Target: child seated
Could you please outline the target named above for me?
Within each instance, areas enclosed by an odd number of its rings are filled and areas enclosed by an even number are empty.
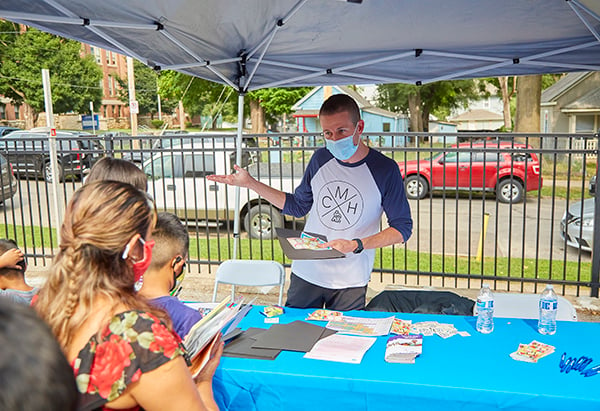
[[[185,227],[180,221],[178,217],[170,213],[162,212],[158,214],[156,225],[151,235],[156,244],[153,249],[151,263],[143,278],[143,283],[140,294],[149,299],[151,303],[166,310],[169,314],[173,323],[173,328],[183,340],[194,324],[203,317],[199,312],[185,305],[174,296],[179,291],[185,272],[185,265],[188,254],[189,240],[189,235]]]
[[[4,239],[0,239],[0,297],[6,297],[20,303],[30,304],[32,299],[37,293],[39,289],[29,286],[25,281],[24,275],[26,268],[26,264],[23,253],[18,247],[14,240]]]

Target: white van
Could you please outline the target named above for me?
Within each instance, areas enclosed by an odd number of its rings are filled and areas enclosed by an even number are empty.
[[[148,191],[154,198],[157,208],[177,214],[183,221],[217,225],[233,222],[235,213],[235,187],[206,180],[206,176],[212,174],[228,174],[232,172],[235,161],[235,140],[232,138],[204,141],[200,144],[184,145],[156,153],[144,163],[143,170],[149,178]],[[279,210],[250,190],[240,189],[240,216],[244,229],[253,238],[267,238],[276,237],[275,228],[284,226],[284,217]],[[270,172],[269,164],[257,164],[251,148],[244,147],[242,165],[253,175],[263,182],[283,191],[292,191],[300,183],[303,171],[297,168],[294,173],[281,173],[282,164],[272,165],[277,168],[277,175]]]

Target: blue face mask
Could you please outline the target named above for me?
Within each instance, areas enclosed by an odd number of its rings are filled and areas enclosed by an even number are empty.
[[[353,139],[354,135],[359,125],[357,124],[353,133],[347,137],[337,140],[333,140],[325,139],[326,143],[326,147],[335,158],[339,160],[343,161],[348,159],[354,155],[358,148],[358,144],[354,146]]]

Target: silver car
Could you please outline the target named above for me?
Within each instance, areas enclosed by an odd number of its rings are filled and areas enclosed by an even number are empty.
[[[593,248],[594,214],[595,206],[595,201],[593,197],[570,205],[564,214],[561,221],[561,237],[565,240],[567,245],[572,247],[579,248],[586,251],[591,252]],[[595,191],[596,175],[590,181],[589,190],[592,195]]]

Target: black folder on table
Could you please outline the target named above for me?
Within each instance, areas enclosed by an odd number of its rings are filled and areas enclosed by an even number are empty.
[[[250,328],[225,345],[222,356],[231,357],[258,359],[274,360],[281,351],[280,349],[254,348],[252,346],[256,341],[257,336],[264,332],[264,329],[256,328]]]
[[[327,250],[327,249],[318,250],[304,249],[295,249],[288,240],[290,238],[300,238],[302,232],[300,231],[282,228],[276,228],[276,231],[280,244],[285,255],[292,260],[323,259],[344,258],[346,254],[334,249]],[[327,241],[325,236],[313,233],[305,232],[307,234],[321,239]]]
[[[256,336],[256,341],[251,348],[260,349],[274,349],[292,351],[306,352],[310,351],[316,342],[320,339],[335,333],[335,331],[313,324],[298,320],[288,324],[274,324],[267,330]]]

